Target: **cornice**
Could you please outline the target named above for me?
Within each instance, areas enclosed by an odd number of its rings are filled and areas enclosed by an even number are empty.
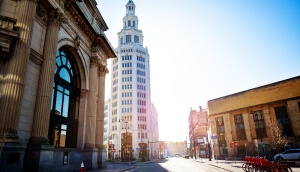
[[[65,12],[73,23],[76,23],[79,28],[81,29],[82,33],[85,33],[89,39],[93,42],[94,38],[95,40],[95,35],[93,30],[90,25],[91,24],[87,22],[85,18],[83,18],[81,14],[78,12],[80,12],[79,9],[73,4],[77,4],[72,1],[66,1],[64,6],[65,8]]]

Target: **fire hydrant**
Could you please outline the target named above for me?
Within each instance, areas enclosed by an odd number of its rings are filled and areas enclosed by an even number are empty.
[[[81,164],[80,171],[81,172],[85,172],[85,169],[83,161]]]

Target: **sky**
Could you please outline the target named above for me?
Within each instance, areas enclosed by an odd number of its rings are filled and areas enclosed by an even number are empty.
[[[191,109],[199,111],[199,106],[207,108],[207,101],[290,78],[300,75],[300,0],[294,0],[183,0],[133,0],[136,6],[136,15],[139,20],[139,29],[143,31],[144,39],[144,47],[148,48],[150,57],[151,97],[159,116],[159,128],[160,140],[167,141],[183,141],[188,138],[188,117]],[[97,6],[100,12],[109,28],[105,33],[113,48],[117,48],[117,33],[121,31],[123,23],[122,19],[126,13],[125,5],[129,0],[97,0]],[[110,97],[110,72],[106,77],[106,99]],[[109,59],[109,70],[111,63]]]

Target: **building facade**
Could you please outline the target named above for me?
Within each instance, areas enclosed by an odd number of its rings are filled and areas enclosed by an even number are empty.
[[[189,130],[190,146],[189,144],[190,150],[190,156],[196,158],[204,158],[208,156],[210,150],[208,148],[207,143],[207,136],[208,138],[207,132],[208,128],[207,121],[207,109],[202,109],[201,105],[200,107],[199,105],[199,111],[190,109],[189,120],[188,119],[189,124]]]
[[[1,158],[0,171],[78,171],[82,162],[87,169],[95,169],[105,167],[106,158],[106,152],[103,146],[104,96],[105,76],[108,71],[107,66],[107,59],[117,57],[104,33],[108,28],[97,7],[96,0],[83,1],[71,0],[46,0],[42,1],[34,0],[1,0],[0,5],[0,116]]]
[[[138,18],[135,14],[136,7],[133,1],[129,0],[126,5],[126,14],[123,18],[123,28],[118,34],[118,47],[114,49],[118,57],[118,58],[112,60],[112,65],[111,69],[112,73],[111,78],[111,112],[109,115],[109,128],[107,128],[104,138],[113,135],[116,139],[112,139],[116,142],[110,146],[112,150],[115,150],[114,157],[120,158],[127,161],[143,157],[145,158],[149,154],[150,148],[148,143],[153,142],[156,136],[153,133],[151,127],[157,124],[156,118],[152,118],[151,103],[150,72],[149,54],[148,49],[143,46],[143,35],[138,26],[139,22]]]
[[[208,106],[209,132],[210,138],[215,138],[216,141],[211,140],[212,144],[211,146],[214,158],[224,158],[228,156],[243,156],[247,155],[264,156],[270,156],[276,152],[274,145],[274,138],[277,137],[274,130],[280,126],[283,128],[281,130],[285,139],[284,145],[282,145],[282,149],[286,149],[300,146],[300,76],[288,79],[256,88],[237,93],[208,101]]]

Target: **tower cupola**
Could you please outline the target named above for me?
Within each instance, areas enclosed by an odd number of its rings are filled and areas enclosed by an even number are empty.
[[[127,4],[126,5],[126,15],[135,15],[135,5],[132,0],[129,0]]]

